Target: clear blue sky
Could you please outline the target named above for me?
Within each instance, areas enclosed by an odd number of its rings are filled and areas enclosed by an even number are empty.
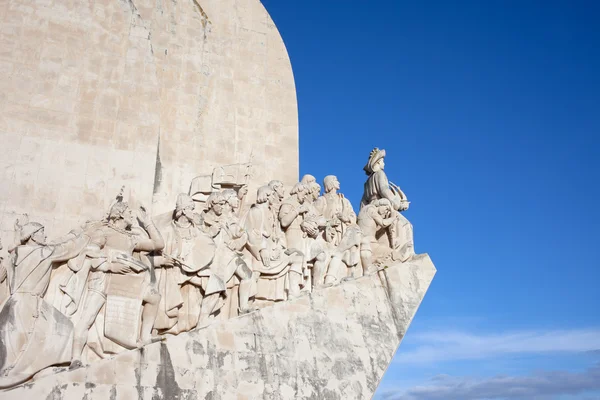
[[[362,168],[373,146],[387,149],[386,170],[389,178],[403,188],[412,204],[405,216],[414,224],[416,251],[429,253],[439,270],[401,347],[378,390],[375,399],[600,399],[600,207],[600,1],[439,1],[263,0],[285,41],[294,69],[299,104],[301,173],[311,173],[321,180],[326,174],[337,174],[346,195],[357,208],[365,178]]]

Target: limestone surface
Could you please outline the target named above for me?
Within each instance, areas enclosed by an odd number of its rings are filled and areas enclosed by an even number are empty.
[[[187,192],[193,178],[221,165],[251,162],[253,166],[249,194],[256,194],[257,183],[276,178],[291,186],[298,176],[298,127],[295,85],[287,52],[277,29],[259,0],[100,0],[96,1],[64,0],[0,0],[0,140],[2,152],[0,159],[0,233],[8,234],[17,215],[29,213],[31,219],[43,223],[51,236],[61,235],[90,218],[99,218],[109,205],[108,201],[124,183],[154,215],[169,211],[176,194]]]
[[[125,399],[362,399],[370,398],[404,335],[435,273],[435,267],[426,253],[409,261],[381,268],[377,273],[346,281],[337,286],[316,290],[299,298],[276,304],[242,316],[168,338],[164,341],[126,352],[83,368],[70,371],[63,367],[41,372],[31,382],[0,393],[2,399]]]

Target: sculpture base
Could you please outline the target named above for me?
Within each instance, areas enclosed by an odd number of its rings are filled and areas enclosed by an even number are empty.
[[[319,290],[294,300],[279,303],[249,314],[214,324],[206,328],[174,336],[139,349],[125,352],[70,372],[66,367],[42,371],[32,381],[0,393],[2,399],[31,399],[46,398],[56,400],[86,399],[90,400],[121,399],[286,399],[364,399],[371,398],[419,306],[436,271],[428,255],[422,254],[409,262],[393,265],[372,275],[345,282],[337,286]]]

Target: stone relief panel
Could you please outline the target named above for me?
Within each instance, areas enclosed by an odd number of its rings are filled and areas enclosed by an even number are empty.
[[[340,192],[340,181],[331,174],[323,180],[324,193],[314,177],[308,175],[291,187],[288,194],[280,181],[272,181],[258,188],[255,202],[244,212],[241,207],[248,164],[216,168],[209,180],[192,181],[190,193],[207,195],[197,202],[189,193],[179,193],[170,212],[152,218],[144,206],[127,198],[125,189],[119,192],[102,218],[85,222],[63,237],[47,241],[44,225],[24,217],[15,221],[13,235],[6,238],[7,248],[0,262],[0,388],[8,388],[27,381],[35,374],[51,366],[75,369],[122,352],[144,346],[168,336],[204,327],[218,321],[241,315],[345,281],[376,273],[387,265],[410,262],[415,256],[411,225],[400,213],[408,208],[407,196],[395,185],[389,182],[384,171],[385,150],[374,149],[365,168],[368,176],[358,217],[351,204]]]

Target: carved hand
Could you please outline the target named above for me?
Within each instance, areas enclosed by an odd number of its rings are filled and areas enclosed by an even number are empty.
[[[238,198],[241,199],[248,193],[248,187],[249,186],[245,185],[241,187],[238,192]]]
[[[177,263],[175,262],[177,261],[172,258],[168,256],[154,256],[153,260],[154,264],[158,266],[159,265],[165,267],[174,267]]]
[[[309,210],[309,206],[305,204],[302,204],[298,209],[298,214],[304,214],[308,212]]]
[[[261,249],[260,251],[260,255],[262,263],[263,263],[264,267],[269,268],[270,268],[270,260],[267,249]]]
[[[141,204],[140,206],[137,213],[137,217],[142,225],[142,226],[146,227],[147,225],[151,223],[151,218],[149,217],[145,207]]]
[[[115,263],[113,263],[110,268],[111,270],[111,272],[119,274],[126,274],[131,272],[131,268],[130,267],[123,264]]]

